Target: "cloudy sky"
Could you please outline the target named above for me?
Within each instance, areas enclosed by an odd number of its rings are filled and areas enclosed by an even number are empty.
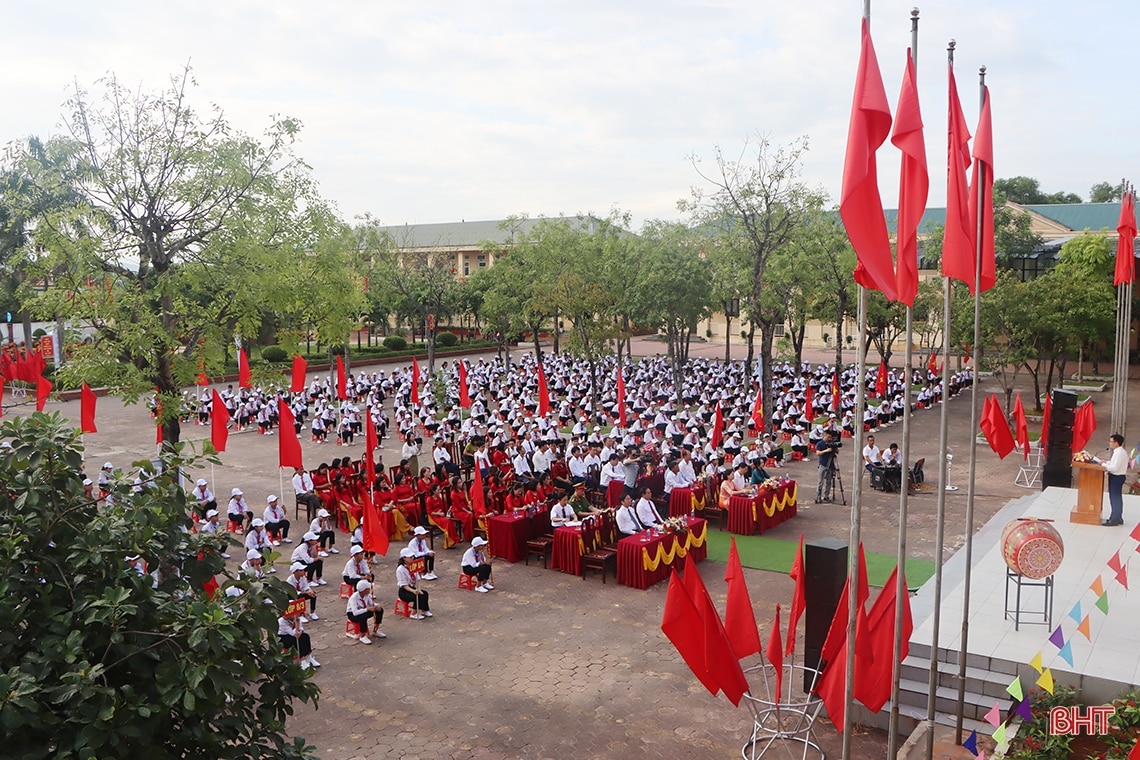
[[[809,136],[804,178],[837,199],[859,38],[860,0],[654,0],[417,3],[268,0],[131,2],[56,2],[13,5],[6,14],[0,85],[0,143],[60,132],[64,102],[75,82],[90,90],[109,71],[131,86],[157,89],[189,60],[198,84],[192,101],[202,109],[217,103],[237,129],[260,134],[272,114],[290,115],[304,123],[299,152],[346,219],[369,211],[386,224],[418,223],[627,210],[639,224],[649,218],[680,219],[676,204],[700,181],[689,157],[710,159],[715,145],[736,156],[748,138],[762,132],[778,143]],[[1137,115],[1132,43],[1140,20],[1140,2],[1096,0],[1080,5],[1059,0],[940,0],[922,7],[919,77],[931,170],[931,206],[944,200],[947,40],[957,39],[956,73],[969,123],[977,120],[977,67],[987,65],[993,101],[997,176],[1036,176],[1045,191],[1067,190],[1086,196],[1092,183],[1137,175]],[[911,2],[873,0],[873,34],[889,97],[896,101],[909,35]],[[884,203],[895,206],[897,159],[888,145],[880,161]]]

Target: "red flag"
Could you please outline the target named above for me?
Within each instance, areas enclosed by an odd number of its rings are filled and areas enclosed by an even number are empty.
[[[717,686],[705,667],[705,654],[703,636],[703,624],[697,608],[681,580],[678,572],[675,568],[671,573],[664,608],[661,626],[663,632],[673,644],[684,661],[697,678],[714,696],[717,692]]]
[[[881,360],[876,377],[875,394],[880,398],[885,397],[887,392],[888,372],[885,362]]]
[[[971,226],[968,187],[966,183],[966,171],[971,165],[969,142],[970,136],[961,107],[952,65],[949,69],[948,165],[946,212],[942,256],[942,270],[944,275],[963,281],[972,289],[975,275],[974,231]]]
[[[228,438],[228,425],[230,421],[230,415],[217,390],[215,388],[212,392],[212,398],[210,418],[211,428],[211,444],[218,453],[225,452]]]
[[[846,641],[848,616],[848,598],[850,578],[847,578],[842,593],[822,648],[821,653],[823,660],[830,663],[839,659],[837,653],[840,646]],[[857,625],[864,625],[866,613],[864,607],[865,603],[869,597],[869,590],[863,546],[860,542],[858,561],[857,596]],[[862,652],[864,642],[860,642],[859,647]]]
[[[849,614],[849,577],[845,584],[822,651],[822,656],[827,665],[816,687],[816,692],[823,700],[829,716],[836,728],[842,733],[845,728],[846,685],[846,663],[848,647],[852,645],[847,636],[847,625]],[[864,604],[869,595],[866,576],[865,557],[862,544],[860,544],[858,566],[855,640],[856,654],[856,672],[869,667],[874,662]]]
[[[1072,450],[1074,454],[1084,449],[1097,427],[1093,403],[1090,398],[1078,408],[1074,420],[1073,427]]]
[[[867,19],[862,19],[861,48],[849,127],[841,193],[840,214],[858,260],[854,275],[856,282],[865,287],[882,291],[888,300],[896,300],[895,275],[890,243],[877,181],[876,152],[889,135],[891,124],[889,105],[874,50]]]
[[[417,358],[413,357],[412,376],[412,384],[410,396],[411,403],[418,406],[420,402],[419,390],[420,378],[420,369]]]
[[[155,441],[156,445],[161,445],[163,442],[163,424],[162,419],[163,405],[159,394],[159,390],[156,386],[156,412],[155,416],[156,422],[156,437]]]
[[[468,387],[466,363],[462,360],[457,361],[458,371],[458,386],[460,405],[463,408],[470,409],[472,404]]]
[[[761,651],[760,637],[736,545],[735,537],[732,537],[728,559],[724,578],[727,584],[727,594],[724,621],[724,626],[732,649],[736,657],[740,659]]]
[[[53,384],[41,374],[35,378],[36,386],[36,412],[42,412],[49,397],[53,389]]]
[[[619,425],[624,429],[627,425],[626,392],[622,369],[618,366],[617,371],[616,391],[617,395],[616,401],[618,410]]]
[[[347,397],[347,378],[346,376],[343,355],[337,354],[337,396],[338,400],[345,400]]]
[[[808,421],[809,426],[814,420],[814,405],[813,390],[809,381],[805,387],[804,416]]]
[[[1135,278],[1135,263],[1134,240],[1137,235],[1137,224],[1135,216],[1133,192],[1124,192],[1121,204],[1120,214],[1117,228],[1118,236],[1114,280],[1116,286],[1133,282]]]
[[[710,443],[713,449],[719,448],[723,438],[723,426],[724,428],[722,409],[719,400],[716,407],[713,428],[710,440]]]
[[[362,527],[363,537],[363,548],[367,551],[386,555],[390,544],[390,539],[380,519],[379,511],[371,498],[365,501]]]
[[[538,385],[538,416],[546,416],[550,411],[550,402],[549,391],[542,364],[540,360],[537,367]]]
[[[17,379],[17,363],[12,360],[7,351],[0,352],[0,375],[5,380],[12,381]]]
[[[778,704],[782,690],[783,650],[780,631],[781,627],[780,620],[780,605],[777,603],[775,615],[766,651],[766,657],[775,670],[775,677],[776,687],[773,701]]]
[[[993,451],[1002,459],[1014,449],[1015,445],[1006,417],[999,404],[996,395],[992,396],[987,395],[984,404],[980,427]]]
[[[365,467],[367,480],[366,489],[369,503],[373,501],[373,491],[376,480],[375,458],[374,454],[378,444],[376,427],[370,409],[365,409],[363,424],[365,429]]]
[[[483,517],[487,513],[483,480],[480,467],[476,466],[474,469],[473,482],[470,493],[470,497],[473,515],[477,518]]]
[[[3,407],[2,403],[5,381],[6,378],[2,375],[0,375],[0,417],[2,417],[3,411]]]
[[[750,417],[753,424],[756,437],[760,437],[763,434],[765,421],[763,409],[762,386],[758,386],[756,395]]]
[[[734,705],[738,707],[741,697],[749,688],[739,662],[733,655],[732,648],[720,617],[696,568],[691,552],[686,557],[683,583],[699,614],[703,627],[705,667],[709,677]]]
[[[1017,444],[1023,448],[1024,455],[1023,459],[1027,460],[1030,450],[1030,445],[1027,421],[1020,395],[1018,392],[1015,399],[1014,409],[1015,431],[1015,440]]]
[[[96,406],[96,396],[87,383],[83,381],[81,389],[81,400],[80,429],[82,433],[98,433],[95,422]]]
[[[906,67],[896,113],[891,142],[902,152],[900,172],[898,215],[896,221],[896,237],[897,259],[896,284],[899,300],[911,307],[918,290],[917,229],[925,210],[929,187],[929,180],[921,115],[912,52],[908,50]]]
[[[894,662],[904,660],[909,652],[909,641],[913,628],[908,594],[904,591],[901,598],[897,595],[898,570],[897,565],[874,602],[867,616],[868,632],[874,659],[862,672],[856,674],[854,696],[872,712],[877,714],[890,699]],[[902,604],[902,634],[896,648],[894,633],[896,608]]]
[[[838,368],[836,368],[833,374],[831,392],[832,390],[832,412],[838,416],[841,412],[842,408],[842,398],[839,380]]]
[[[209,385],[209,379],[204,371],[199,371],[196,378],[196,384],[199,386],[205,386]]]
[[[239,388],[252,388],[251,374],[248,357],[244,349],[239,347],[238,351],[239,379]]]
[[[994,177],[992,127],[989,90],[983,87],[983,102],[973,148],[974,164],[971,185],[973,192],[970,197],[970,208],[971,230],[975,234],[980,230],[981,263],[980,284],[982,293],[996,285],[995,236],[992,192]],[[974,290],[974,275],[968,281],[972,294]],[[984,170],[984,178],[979,182],[980,175]]]
[[[294,355],[292,362],[292,368],[290,388],[290,393],[299,393],[304,391],[306,386],[307,361],[301,355]]]
[[[1051,393],[1046,393],[1043,416],[1042,431],[1039,441],[1042,449],[1046,448],[1047,442],[1047,435],[1050,421],[1051,411]]]
[[[302,456],[301,444],[295,433],[295,423],[293,414],[288,404],[279,398],[278,405],[279,433],[278,437],[279,445],[279,467],[289,467],[304,468]]]
[[[786,654],[790,656],[794,653],[796,638],[796,631],[799,620],[806,607],[806,578],[803,560],[803,534],[801,533],[799,539],[799,545],[789,575],[795,581],[795,588],[791,608],[789,613],[786,649]]]
[[[927,367],[929,372],[932,374],[937,374],[938,366],[936,360],[936,353],[933,349],[930,354]]]

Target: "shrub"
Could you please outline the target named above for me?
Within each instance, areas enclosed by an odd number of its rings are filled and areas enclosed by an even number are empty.
[[[403,337],[396,335],[392,335],[384,338],[382,344],[390,350],[396,351],[400,351],[407,348],[407,342]]]
[[[458,337],[452,332],[442,332],[437,334],[435,340],[437,345],[445,347],[452,347],[456,345],[458,341]]]
[[[334,356],[343,356],[345,353],[345,346],[342,344],[334,344],[329,347],[330,352]]]
[[[261,349],[261,356],[266,362],[273,363],[286,361],[288,354],[285,349],[277,345],[270,345]]]

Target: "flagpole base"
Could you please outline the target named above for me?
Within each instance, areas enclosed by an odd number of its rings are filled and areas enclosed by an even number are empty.
[[[767,663],[746,669],[745,674],[762,673],[765,697],[757,697],[750,692],[742,695],[754,717],[753,730],[741,749],[741,760],[756,760],[763,757],[774,747],[781,747],[785,756],[792,756],[791,744],[802,745],[801,760],[806,760],[810,755],[825,760],[825,754],[820,746],[814,739],[813,729],[815,721],[822,707],[822,701],[811,694],[793,699],[791,688],[796,671],[817,674],[814,669],[788,662],[782,666],[782,680],[786,694],[777,694],[775,666]]]
[[[946,486],[945,486],[944,490],[948,492],[955,492],[959,491],[959,487],[957,486],[952,485],[948,485]]]

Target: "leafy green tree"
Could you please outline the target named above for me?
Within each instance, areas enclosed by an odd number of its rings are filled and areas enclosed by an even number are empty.
[[[78,434],[58,415],[36,414],[5,421],[0,433],[12,446],[0,451],[0,587],[6,602],[0,609],[0,718],[5,734],[4,756],[15,758],[314,758],[302,738],[288,739],[284,725],[296,702],[315,702],[319,691],[276,638],[278,611],[287,604],[291,589],[281,581],[227,577],[219,595],[206,597],[201,585],[217,574],[226,574],[219,537],[186,531],[187,496],[172,477],[156,476],[133,494],[124,476],[112,503],[101,507],[85,495],[78,475],[83,465]],[[153,572],[142,576],[123,561],[130,555],[142,555]],[[173,475],[185,462],[172,452],[165,471]],[[243,592],[236,596],[223,593],[230,588]]]
[[[808,301],[810,316],[824,324],[833,326],[835,339],[835,366],[842,366],[843,331],[847,320],[852,314],[855,290],[853,274],[856,263],[856,257],[837,212],[826,212],[820,207],[815,209],[807,216],[796,237],[796,243],[803,252],[803,266],[815,275],[810,281],[813,289]]]
[[[876,290],[869,290],[867,296],[867,329],[865,340],[868,350],[874,346],[883,362],[890,363],[895,341],[905,333],[906,321],[906,306],[899,302],[887,302],[882,293]]]
[[[1082,199],[1076,194],[1064,192],[1058,192],[1047,194],[1040,189],[1040,184],[1037,179],[1023,176],[998,179],[994,181],[994,196],[1000,195],[1018,204],[1044,204],[1081,203]]]

